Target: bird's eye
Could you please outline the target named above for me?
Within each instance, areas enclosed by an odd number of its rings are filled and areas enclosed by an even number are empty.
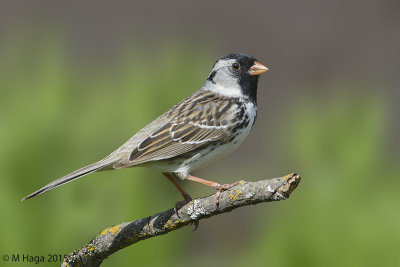
[[[240,64],[236,62],[232,64],[233,71],[234,70],[236,71],[240,69]]]

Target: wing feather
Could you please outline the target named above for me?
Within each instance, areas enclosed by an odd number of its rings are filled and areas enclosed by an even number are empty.
[[[203,94],[191,95],[192,99],[186,99],[175,106],[167,113],[171,118],[171,120],[152,133],[139,144],[132,152],[129,159],[132,164],[138,164],[150,161],[171,158],[189,152],[209,143],[227,139],[227,122],[230,121],[233,111],[238,109],[237,105],[226,99],[222,99],[211,93],[207,92],[203,92]]]

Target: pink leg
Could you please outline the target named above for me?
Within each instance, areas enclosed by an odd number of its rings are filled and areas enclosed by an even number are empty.
[[[192,199],[188,193],[183,189],[175,179],[170,173],[163,173],[174,185],[181,193],[184,198],[184,199],[186,202],[190,202]]]
[[[179,218],[178,210],[183,206],[189,202],[193,200],[192,199],[188,193],[184,190],[170,173],[163,173],[174,185],[181,193],[184,198],[184,200],[176,202],[174,208],[175,213]],[[198,227],[199,223],[200,222],[196,221],[194,223],[195,228],[194,229],[195,231]]]
[[[239,181],[236,182],[231,184],[222,184],[222,185],[216,182],[211,181],[200,178],[195,176],[190,175],[187,177],[187,181],[188,180],[200,183],[214,188],[218,190],[217,191],[214,197],[214,201],[217,206],[218,206],[219,202],[219,197],[222,191],[228,190],[229,189],[239,184]]]

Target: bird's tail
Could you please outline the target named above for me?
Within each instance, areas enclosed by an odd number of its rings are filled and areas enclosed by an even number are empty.
[[[50,183],[38,190],[21,199],[21,201],[32,198],[46,192],[51,190],[66,183],[70,182],[86,175],[103,169],[107,169],[107,167],[113,167],[109,166],[113,164],[117,161],[115,159],[107,158],[105,158],[105,159],[84,167],[73,172]]]

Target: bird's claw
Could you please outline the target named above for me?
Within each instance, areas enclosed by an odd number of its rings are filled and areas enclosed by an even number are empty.
[[[181,208],[185,205],[189,203],[193,199],[187,194],[184,195],[184,200],[179,201],[175,203],[174,207],[174,211],[178,218],[180,218],[178,211]],[[199,221],[194,221],[194,222],[190,224],[193,224],[194,226],[194,227],[193,231],[197,230],[199,225]]]
[[[194,231],[196,231],[197,230],[199,225],[199,221],[195,221],[192,223],[194,226],[193,232]]]
[[[222,192],[228,190],[233,187],[239,184],[241,182],[239,181],[236,182],[231,184],[221,184],[223,185],[216,183],[211,186],[217,190],[217,191],[214,196],[213,200],[217,207],[219,206],[219,197]]]
[[[174,211],[178,218],[180,218],[178,211],[178,210],[191,201],[192,201],[192,199],[189,194],[184,194],[183,197],[184,195],[184,200],[179,201],[175,203],[174,207]]]

